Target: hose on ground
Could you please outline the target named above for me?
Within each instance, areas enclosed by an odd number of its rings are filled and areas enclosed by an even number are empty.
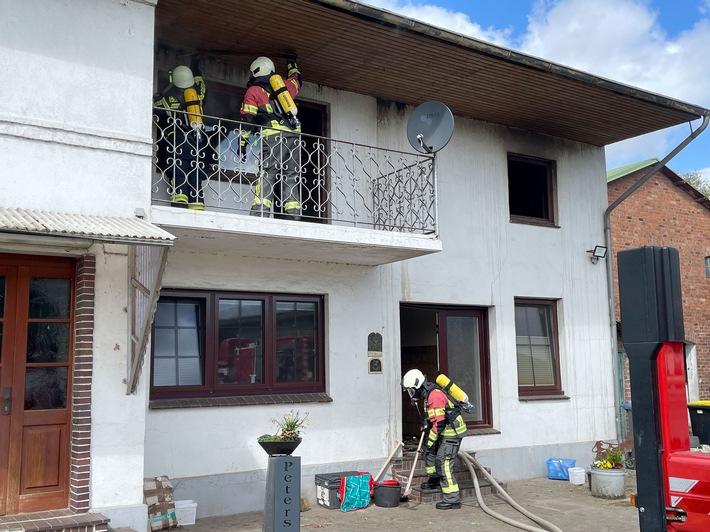
[[[464,451],[460,451],[459,454],[467,465],[473,479],[477,500],[482,510],[493,517],[513,526],[531,532],[563,532],[558,527],[548,522],[526,510],[512,499],[490,474],[470,455]],[[503,497],[512,507],[536,523],[543,527],[542,529],[516,521],[492,510],[485,505],[480,489],[477,476],[474,467],[481,471],[491,484]]]

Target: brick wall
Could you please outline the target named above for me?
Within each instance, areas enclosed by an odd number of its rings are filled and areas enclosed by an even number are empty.
[[[663,168],[653,176],[614,210],[611,215],[611,230],[613,251],[616,315],[619,320],[618,280],[616,254],[621,250],[649,245],[675,247],[679,252],[684,319],[686,340],[697,344],[697,356],[700,400],[710,400],[710,281],[705,274],[704,258],[710,255],[710,210],[700,203],[674,183],[675,174]],[[645,174],[647,168],[608,183],[608,195],[610,204]],[[627,402],[630,398],[628,384],[628,364],[624,378]]]
[[[77,262],[74,353],[72,399],[72,418],[70,452],[70,493],[69,508],[73,511],[79,513],[88,511],[90,500],[89,486],[90,480],[91,422],[91,388],[93,368],[93,340],[96,261],[94,256],[88,255],[83,257]]]

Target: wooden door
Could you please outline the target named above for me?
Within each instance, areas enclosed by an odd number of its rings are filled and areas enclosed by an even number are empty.
[[[69,433],[71,421],[71,378],[73,343],[74,287],[75,266],[72,260],[10,256],[0,256],[0,331],[1,335],[0,370],[0,515],[63,508],[68,505],[69,463]]]

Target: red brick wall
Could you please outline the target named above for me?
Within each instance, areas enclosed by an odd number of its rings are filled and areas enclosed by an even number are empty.
[[[69,508],[73,511],[79,513],[88,511],[90,500],[89,486],[90,478],[91,421],[91,387],[93,367],[93,347],[94,307],[96,260],[94,256],[88,255],[82,257],[77,263],[76,286],[74,354],[72,400],[72,419],[70,453],[70,495]]]
[[[617,320],[619,316],[618,280],[616,254],[621,250],[648,245],[675,247],[679,251],[684,320],[686,340],[697,344],[697,356],[700,400],[710,400],[710,279],[706,278],[704,260],[706,256],[710,256],[710,210],[697,202],[687,193],[675,185],[672,179],[660,170],[616,208],[611,215],[611,230],[614,265],[614,281]],[[644,175],[647,168],[614,181],[608,185],[608,195],[610,204]],[[629,401],[628,376],[626,371],[625,376],[626,397]]]

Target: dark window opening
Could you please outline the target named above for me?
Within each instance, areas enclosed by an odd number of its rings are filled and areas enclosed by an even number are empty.
[[[554,203],[553,199],[554,177],[554,161],[509,154],[508,159],[508,174],[509,204],[511,219],[517,222],[541,222],[554,224]]]

